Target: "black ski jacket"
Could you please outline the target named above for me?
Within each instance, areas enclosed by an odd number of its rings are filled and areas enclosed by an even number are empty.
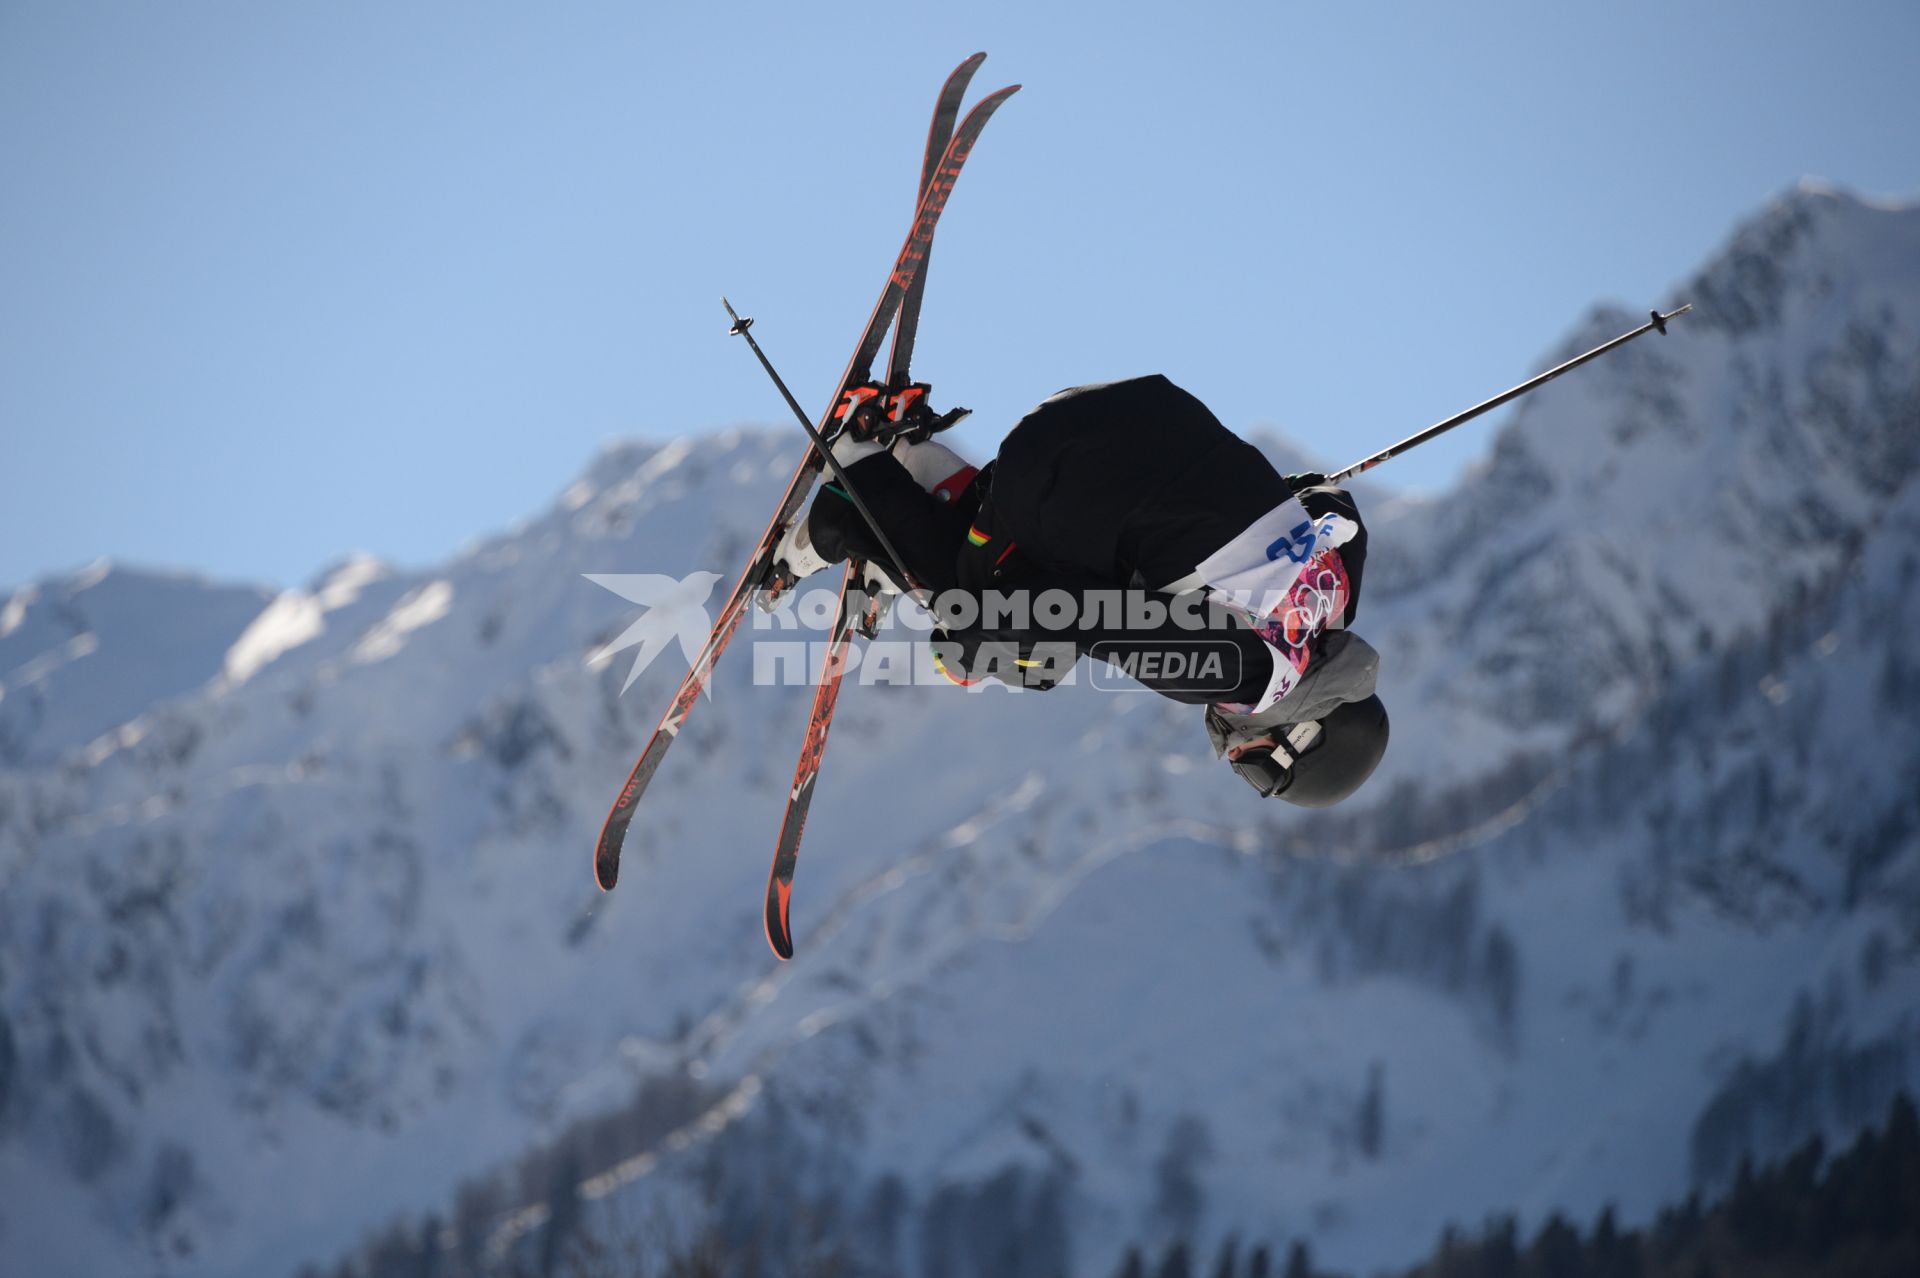
[[[1051,590],[1158,589],[1189,575],[1198,563],[1295,492],[1261,452],[1229,431],[1199,400],[1160,375],[1062,390],[1029,413],[1006,435],[996,457],[958,498],[948,503],[925,491],[891,454],[869,456],[848,467],[848,476],[901,553],[914,580],[934,591]],[[808,514],[815,550],[830,559],[853,557],[887,563],[879,541],[835,484],[828,484]],[[1187,697],[1163,687],[1167,695],[1190,701],[1251,701],[1271,677],[1271,651],[1249,630],[1222,614],[1206,639],[1234,644],[1240,656],[1229,687],[1204,687]],[[1312,515],[1334,510],[1360,522],[1345,492],[1325,486],[1299,494]],[[954,637],[964,644],[1009,643],[1026,648],[1061,634],[1008,634],[977,630]],[[1146,642],[1157,637],[1083,627],[1067,638],[1082,652],[1103,641]],[[1358,601],[1365,531],[1342,548],[1351,586],[1348,622]],[[1157,635],[1169,647],[1193,641],[1192,631]]]

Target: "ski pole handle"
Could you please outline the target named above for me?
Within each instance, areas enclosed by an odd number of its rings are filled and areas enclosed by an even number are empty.
[[[1690,302],[1666,314],[1651,310],[1648,322],[1457,415],[1438,423],[1328,477],[1327,482],[1336,484],[1368,471],[1376,466],[1538,387],[1568,371],[1652,330],[1665,336],[1667,321],[1691,311]]]

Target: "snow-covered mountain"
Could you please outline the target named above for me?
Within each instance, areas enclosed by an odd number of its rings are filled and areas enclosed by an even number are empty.
[[[576,1232],[672,1241],[713,1222],[783,1258],[838,1248],[891,1274],[1107,1274],[1128,1242],[1309,1237],[1322,1261],[1357,1268],[1411,1259],[1451,1220],[1616,1202],[1631,1216],[1726,1175],[1742,1154],[1868,1121],[1920,1064],[1920,214],[1805,186],[1767,208],[1674,295],[1695,313],[1530,397],[1457,492],[1379,507],[1360,629],[1382,650],[1396,741],[1364,804],[1315,816],[1258,801],[1209,757],[1195,712],[1143,694],[877,686],[849,677],[795,887],[796,962],[776,966],[758,935],[763,876],[810,690],[754,684],[755,651],[792,633],[743,631],[648,799],[615,894],[592,887],[591,835],[679,674],[669,653],[621,695],[628,659],[598,655],[636,611],[582,574],[732,572],[800,452],[788,430],[614,448],[536,519],[424,574],[357,560],[278,598],[114,570],[37,587],[0,609],[0,1270],[41,1274],[279,1274],[336,1257],[375,1225],[436,1211],[470,1259]],[[1587,316],[1563,344],[1569,354],[1636,322],[1611,307]]]

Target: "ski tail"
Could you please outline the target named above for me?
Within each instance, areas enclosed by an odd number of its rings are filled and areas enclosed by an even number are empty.
[[[765,925],[767,939],[776,956],[784,961],[792,958],[794,950],[790,918],[790,902],[797,857],[847,661],[854,616],[849,604],[853,586],[860,580],[856,564],[849,564],[843,576],[834,618],[806,732],[770,870],[766,896]]]
[[[988,95],[975,104],[958,126],[925,190],[914,224],[891,277],[888,295],[882,299],[892,318],[915,280],[932,242],[934,230],[977,138],[997,109],[1023,86],[1011,85]],[[877,329],[870,327],[835,398],[835,405],[848,387],[870,380],[873,363],[885,336],[885,325]]]
[[[974,76],[987,56],[983,52],[974,54],[955,68],[942,88],[930,125],[916,197],[916,204],[923,199],[951,139],[961,103]],[[919,274],[905,295],[894,333],[889,365],[888,384],[893,387],[905,387],[910,381],[909,371],[926,284],[927,266],[923,259]]]

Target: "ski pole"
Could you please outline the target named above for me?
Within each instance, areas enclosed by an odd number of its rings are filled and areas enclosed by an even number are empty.
[[[1461,413],[1427,428],[1361,461],[1327,477],[1327,482],[1336,484],[1370,470],[1376,466],[1544,384],[1566,372],[1599,356],[1651,330],[1665,335],[1667,321],[1691,311],[1689,302],[1663,315],[1658,310],[1651,311],[1648,322]]]
[[[807,417],[794,396],[750,332],[753,319],[740,317],[724,296],[723,304],[734,323],[728,333],[743,337],[788,404],[815,447],[856,508],[874,532],[882,547],[898,567],[913,591],[917,592],[924,589],[913,577],[906,563],[866,504],[819,432]]]

